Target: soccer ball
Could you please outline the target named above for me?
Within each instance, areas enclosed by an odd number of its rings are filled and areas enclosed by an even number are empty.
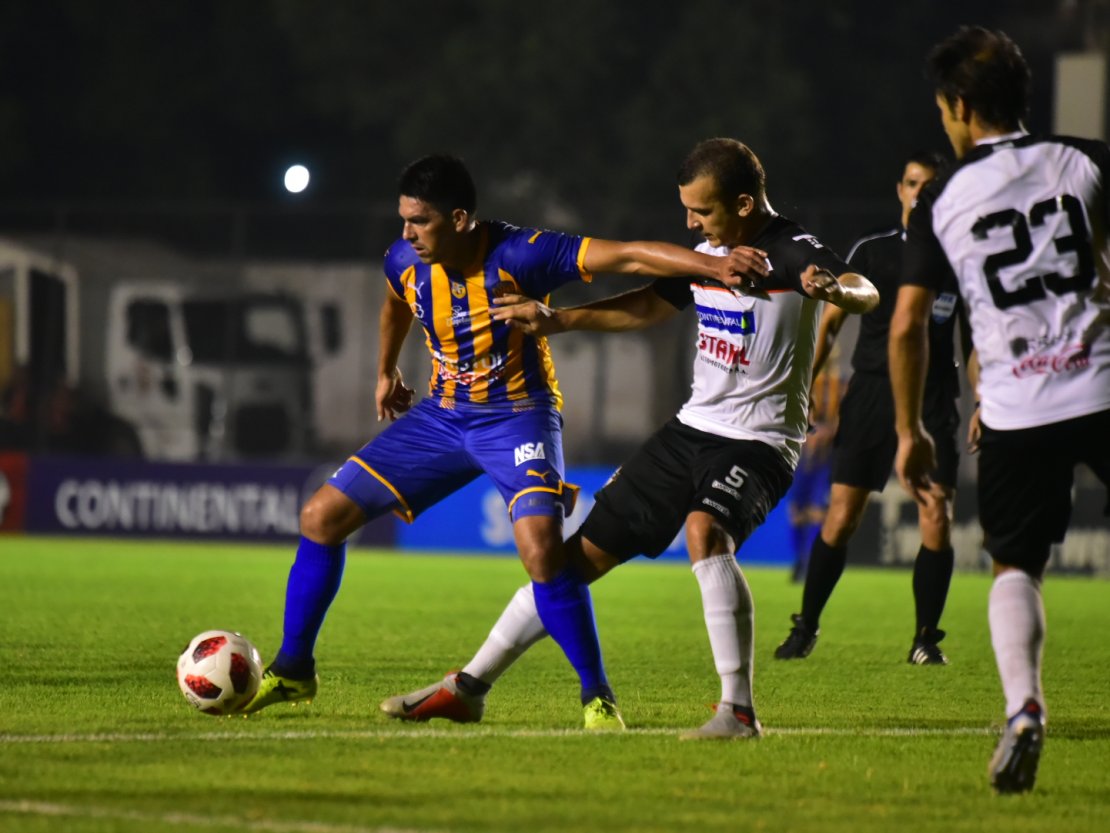
[[[221,630],[209,630],[199,634],[191,640],[179,658],[177,665],[177,678],[180,689],[188,702],[203,713],[214,715],[227,715],[239,710],[254,697],[258,690],[263,671],[260,655],[252,643],[239,633]]]

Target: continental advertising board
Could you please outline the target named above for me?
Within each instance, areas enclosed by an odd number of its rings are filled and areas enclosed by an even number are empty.
[[[336,466],[184,464],[0,454],[0,530],[52,534],[295,541],[299,534],[299,514],[302,503],[334,470]],[[366,526],[356,541],[373,546],[392,546],[394,526],[392,518],[383,518]]]

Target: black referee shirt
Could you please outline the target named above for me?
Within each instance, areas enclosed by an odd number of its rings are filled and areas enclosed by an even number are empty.
[[[848,261],[853,270],[867,277],[879,290],[880,302],[874,310],[861,316],[859,334],[851,362],[854,372],[888,375],[888,340],[890,324],[901,280],[903,256],[905,249],[904,230],[900,226],[865,236],[856,242],[849,254]],[[937,296],[929,323],[929,366],[926,384],[930,386],[939,384],[958,387],[954,345],[954,329],[960,305],[958,289],[953,278]]]

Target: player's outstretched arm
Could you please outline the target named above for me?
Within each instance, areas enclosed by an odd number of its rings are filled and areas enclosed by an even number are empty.
[[[414,390],[405,386],[397,364],[404,340],[414,320],[414,316],[408,304],[388,291],[381,310],[379,322],[380,336],[379,357],[376,390],[376,405],[378,420],[394,420],[411,407]]]
[[[935,490],[929,474],[935,467],[935,452],[932,439],[924,427],[922,419],[922,404],[928,357],[927,323],[934,298],[933,290],[913,285],[904,285],[899,290],[890,327],[888,358],[895,411],[895,425],[898,437],[898,449],[895,461],[895,471],[903,487],[918,502],[925,503],[929,493]]]
[[[731,287],[742,288],[747,285],[758,285],[769,272],[766,252],[751,247],[741,246],[734,248],[727,257],[713,256],[668,243],[655,241],[624,242],[599,239],[591,239],[583,263],[587,271],[659,277],[699,277],[715,279]]]
[[[810,264],[801,275],[802,288],[810,297],[826,301],[850,314],[861,314],[869,312],[879,304],[879,293],[875,286],[865,276],[852,272],[847,272],[838,276],[827,270]]]
[[[495,299],[491,315],[494,320],[503,321],[531,335],[544,336],[569,330],[586,330],[616,332],[645,328],[666,319],[677,312],[677,308],[665,300],[649,285],[633,291],[572,308],[556,309],[522,295],[508,294]]]

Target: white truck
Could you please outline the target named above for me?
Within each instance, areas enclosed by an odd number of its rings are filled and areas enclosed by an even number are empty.
[[[302,302],[289,294],[251,289],[235,267],[206,265],[149,241],[63,237],[0,237],[0,390],[8,388],[10,411],[13,388],[21,387],[37,425],[48,426],[57,419],[58,390],[75,391],[109,418],[93,422],[114,435],[104,439],[105,452],[133,451],[151,459],[220,461],[251,457],[290,458],[308,453],[313,441],[311,368]],[[48,438],[50,430],[32,427],[30,434]]]

